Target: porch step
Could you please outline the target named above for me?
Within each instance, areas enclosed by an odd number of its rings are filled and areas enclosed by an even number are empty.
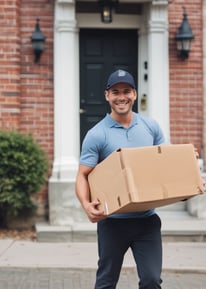
[[[163,241],[168,242],[177,242],[175,241],[184,242],[205,242],[206,240],[206,219],[202,219],[189,215],[188,212],[184,211],[159,211],[158,213],[161,218],[162,222],[162,233]]]
[[[157,212],[161,218],[162,222],[162,232],[163,242],[206,242],[206,219],[201,219],[194,217],[190,216],[186,211],[171,211],[157,210]],[[36,225],[37,240],[40,242],[96,242],[96,224],[88,223],[75,223],[69,226],[53,226],[47,223],[40,223]]]

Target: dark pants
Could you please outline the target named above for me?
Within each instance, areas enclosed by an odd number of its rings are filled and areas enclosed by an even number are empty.
[[[160,285],[162,281],[160,276],[162,269],[162,251],[161,228],[161,220],[157,214],[145,218],[121,219],[108,218],[98,223],[98,241],[99,255],[98,268],[96,276],[96,280],[95,289],[115,289],[118,281],[123,261],[124,255],[129,248],[131,248],[136,264],[139,278],[139,289],[161,289]]]

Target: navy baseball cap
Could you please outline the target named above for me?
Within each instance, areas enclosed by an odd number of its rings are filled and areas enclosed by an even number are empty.
[[[106,88],[107,91],[109,89],[116,84],[121,83],[125,83],[129,85],[133,88],[135,88],[135,84],[133,76],[128,72],[124,70],[118,69],[120,70],[118,70],[114,72],[109,76]]]

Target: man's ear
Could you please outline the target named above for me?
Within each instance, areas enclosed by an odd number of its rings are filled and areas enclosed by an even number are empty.
[[[108,90],[105,90],[104,93],[106,101],[108,101]]]
[[[138,97],[136,88],[134,91],[135,95],[135,101]]]

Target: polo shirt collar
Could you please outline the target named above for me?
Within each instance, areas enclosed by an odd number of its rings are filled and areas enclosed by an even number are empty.
[[[107,113],[106,118],[106,120],[105,118],[107,124],[110,128],[113,127],[124,127],[116,121],[111,117],[109,113]],[[129,128],[133,127],[133,126],[138,124],[138,114],[134,112],[133,113],[133,118],[131,123],[129,127]]]

